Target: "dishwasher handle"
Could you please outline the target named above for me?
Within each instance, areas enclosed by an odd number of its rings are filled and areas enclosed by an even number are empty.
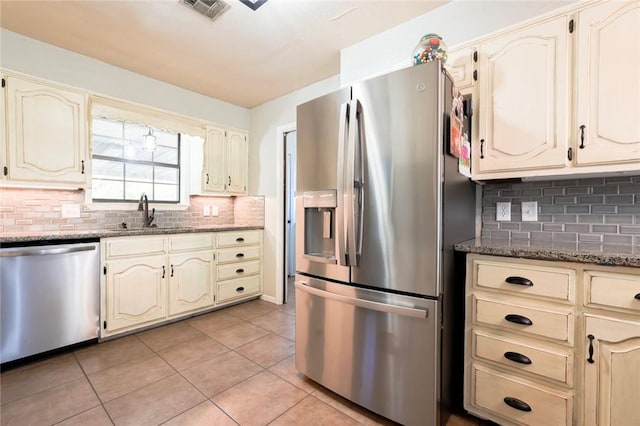
[[[40,249],[36,247],[32,248],[25,248],[21,250],[9,251],[4,251],[0,250],[0,257],[14,257],[29,256],[52,255],[72,253],[76,252],[89,251],[96,250],[96,246],[92,245],[85,246],[53,248]]]
[[[345,296],[331,292],[326,291],[310,286],[306,283],[301,281],[302,282],[295,282],[295,287],[300,290],[317,296],[363,308],[388,313],[396,314],[416,318],[428,318],[428,309],[418,309],[393,305]]]

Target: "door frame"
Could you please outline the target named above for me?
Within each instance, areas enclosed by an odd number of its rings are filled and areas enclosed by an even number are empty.
[[[285,134],[296,130],[296,122],[290,122],[276,128],[277,148],[277,172],[277,209],[278,213],[277,217],[276,238],[276,258],[275,281],[276,279],[275,298],[277,304],[283,304],[284,298],[284,287],[287,283],[287,272],[285,266],[286,259],[285,252],[287,245],[285,239],[286,228],[285,227],[286,216],[285,205],[285,157],[286,153],[285,146]]]

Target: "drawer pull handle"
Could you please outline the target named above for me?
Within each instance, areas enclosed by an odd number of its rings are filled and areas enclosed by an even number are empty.
[[[511,361],[522,364],[531,365],[532,363],[531,359],[524,355],[516,352],[505,352],[503,356]]]
[[[589,359],[588,357],[587,362],[589,362],[591,364],[595,363],[595,361],[593,358],[594,349],[593,346],[593,341],[595,338],[595,336],[591,334],[590,334],[587,336],[589,340],[589,346],[588,350],[589,354]]]
[[[640,293],[639,293],[634,296],[634,297],[636,300],[640,300]]]
[[[244,291],[244,287],[241,286],[241,287],[236,288],[236,292],[239,292],[240,293]]]
[[[505,319],[510,322],[517,324],[529,326],[533,325],[533,322],[528,318],[521,315],[515,314],[509,314],[505,316]]]
[[[235,272],[239,274],[240,274],[244,273],[244,269],[240,268],[241,269],[237,269]]]
[[[244,257],[244,253],[238,253],[234,256],[237,258],[242,258]]]
[[[517,276],[510,276],[505,279],[506,282],[510,284],[525,286],[533,286],[533,282],[529,279]]]
[[[525,402],[513,397],[504,397],[504,402],[511,407],[518,410],[525,412],[531,412],[532,410],[531,406],[530,406],[526,403]]]
[[[237,239],[236,237],[236,242],[240,243],[245,241],[243,237],[238,237]]]

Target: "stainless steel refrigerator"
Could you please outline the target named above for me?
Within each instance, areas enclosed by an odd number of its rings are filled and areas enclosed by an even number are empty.
[[[475,219],[474,184],[458,173],[458,160],[450,155],[451,109],[459,99],[448,74],[437,60],[369,80],[297,106],[297,153],[296,316],[296,367],[300,372],[333,391],[381,415],[405,425],[435,425],[446,420],[446,411],[462,377],[461,329],[456,330],[464,316],[461,275],[454,261],[453,244],[474,237]]]

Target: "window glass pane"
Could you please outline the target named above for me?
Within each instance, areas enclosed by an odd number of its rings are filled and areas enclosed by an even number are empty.
[[[92,170],[93,178],[106,179],[115,179],[122,180],[124,173],[124,163],[117,161],[110,161],[98,159],[94,159],[92,162]]]
[[[178,184],[179,180],[179,175],[178,170],[174,168],[163,167],[155,166],[155,181],[161,183]]]
[[[174,148],[168,148],[161,145],[157,145],[154,154],[154,161],[156,162],[168,164],[178,164],[178,150]]]
[[[106,119],[102,118],[93,118],[92,123],[92,133],[94,136],[97,135],[120,139],[123,137],[123,123],[119,121]]]
[[[121,180],[117,181],[111,180],[95,179],[95,177],[92,181],[92,195],[94,199],[105,199],[124,200],[124,191],[123,183]]]
[[[153,134],[156,136],[156,140],[157,144],[169,148],[178,149],[178,135],[174,133],[171,133],[163,131],[157,131]]]
[[[139,161],[147,161],[151,162],[153,159],[153,151],[144,150],[141,140],[136,142],[126,142],[125,149],[125,159]]]
[[[102,136],[94,135],[92,139],[93,147],[93,154],[96,155],[106,156],[118,158],[122,158],[123,154],[123,147],[121,139],[115,139]]]
[[[150,201],[153,199],[153,183],[125,182],[125,198],[128,200],[138,200],[143,192],[145,193]]]
[[[154,194],[155,200],[164,201],[170,201],[175,200],[179,198],[179,190],[178,185],[155,184],[154,189]]]
[[[153,182],[153,166],[148,165],[128,164],[126,166],[126,180],[130,182]]]
[[[138,142],[142,143],[142,139],[143,135],[147,134],[149,130],[149,127],[130,123],[125,123],[124,128],[124,139],[133,142]]]

